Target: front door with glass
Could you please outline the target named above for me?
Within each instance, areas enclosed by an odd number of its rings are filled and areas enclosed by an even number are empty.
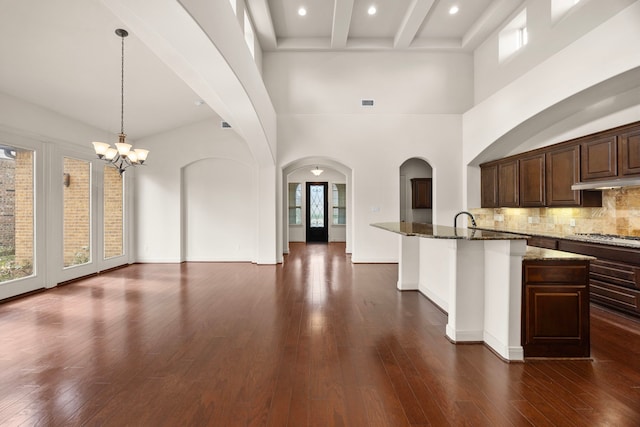
[[[306,206],[306,242],[328,242],[328,182],[321,183],[307,183]]]

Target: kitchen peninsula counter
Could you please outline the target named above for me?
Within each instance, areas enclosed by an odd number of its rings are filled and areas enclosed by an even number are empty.
[[[552,250],[526,247],[527,235],[488,230],[461,228],[419,223],[388,222],[371,224],[371,226],[400,235],[398,276],[397,289],[402,290],[418,290],[449,314],[445,335],[453,342],[483,342],[502,358],[511,361],[524,361],[525,353],[523,346],[523,263],[528,262],[566,263],[570,262],[587,263],[587,272],[590,257]]]

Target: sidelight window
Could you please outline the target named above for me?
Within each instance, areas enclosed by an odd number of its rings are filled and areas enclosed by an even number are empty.
[[[342,225],[346,224],[346,184],[332,184],[332,195],[333,217],[333,225]]]
[[[302,211],[302,188],[301,183],[289,183],[289,225],[301,225]]]

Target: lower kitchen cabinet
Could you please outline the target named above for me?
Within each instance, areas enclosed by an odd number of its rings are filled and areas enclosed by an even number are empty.
[[[591,243],[585,243],[568,240],[558,240],[558,250],[593,256],[598,258],[591,263],[590,278],[590,301],[636,317],[640,316],[640,250],[631,248]]]
[[[538,260],[530,261],[524,260],[523,267],[522,344],[525,357],[590,357],[589,287],[589,260]]]

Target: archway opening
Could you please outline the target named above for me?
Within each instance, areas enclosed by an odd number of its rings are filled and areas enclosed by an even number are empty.
[[[422,159],[416,158],[410,158],[403,163],[399,169],[400,178],[399,205],[401,222],[432,223],[433,219],[433,215],[434,201],[432,196],[433,192],[433,170],[429,163]]]

